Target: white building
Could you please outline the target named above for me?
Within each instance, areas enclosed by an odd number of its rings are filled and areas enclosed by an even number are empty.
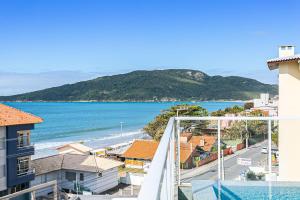
[[[119,182],[118,169],[124,163],[117,161],[113,160],[99,157],[91,155],[69,154],[61,154],[52,156],[38,159],[32,161],[33,166],[35,169],[36,175],[35,180],[31,182],[31,187],[36,185],[54,180],[57,180],[59,189],[66,192],[81,193],[86,192],[90,192],[94,194],[98,194],[105,191],[117,186]],[[35,196],[47,196],[51,191],[50,189],[37,192]]]
[[[267,93],[262,93],[261,92],[260,97],[259,99],[253,99],[254,107],[255,108],[259,107],[268,106],[269,104],[269,94]]]
[[[70,154],[74,154],[89,155],[92,150],[92,148],[90,148],[80,143],[72,143],[68,144],[61,146],[57,148],[59,154],[66,154],[66,153]]]

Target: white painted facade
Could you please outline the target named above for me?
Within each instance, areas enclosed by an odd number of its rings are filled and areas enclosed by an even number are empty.
[[[6,190],[7,188],[6,181],[7,183],[6,176],[6,170],[7,172],[6,165],[6,127],[0,127],[0,191]]]
[[[118,168],[116,167],[111,169],[103,171],[100,173],[92,172],[88,172],[68,170],[60,170],[36,176],[34,181],[31,182],[31,186],[32,186],[47,182],[54,180],[57,180],[59,189],[64,189],[71,190],[75,191],[74,186],[76,185],[76,181],[71,181],[67,180],[66,176],[66,172],[72,172],[76,173],[76,177],[77,183],[87,189],[96,194],[103,192],[117,186],[119,183]],[[50,188],[42,191],[38,191],[35,196],[45,196],[53,190]],[[83,180],[80,180],[80,174],[83,174]]]
[[[127,172],[126,175],[127,176],[121,177],[121,183],[127,184],[130,185],[142,185],[142,184],[144,180],[145,174],[137,173],[131,173]]]
[[[255,99],[253,100],[254,106],[254,108],[262,107],[267,106],[270,104],[269,99],[269,94],[267,93],[262,93],[261,92],[260,97],[259,99]]]

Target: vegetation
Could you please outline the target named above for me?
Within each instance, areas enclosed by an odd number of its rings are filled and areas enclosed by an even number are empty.
[[[144,131],[146,132],[156,140],[160,140],[163,134],[168,122],[171,117],[175,117],[177,115],[177,111],[180,116],[208,116],[208,111],[205,109],[197,105],[190,105],[184,104],[186,105],[180,105],[174,106],[164,111],[154,119],[154,120],[144,127]],[[196,122],[192,124],[198,127],[203,127],[203,129],[206,125],[206,123],[204,122]],[[183,123],[182,122],[181,127],[187,128],[191,126],[192,122],[187,121]]]
[[[252,102],[246,102],[244,105],[244,109],[246,110],[250,109],[254,107],[254,103]]]
[[[210,76],[200,71],[183,69],[171,69],[170,70],[136,71],[130,73],[100,77],[92,80],[75,83],[23,94],[3,97],[0,97],[0,101],[153,101],[176,100],[246,100],[258,97],[260,93],[268,91],[272,96],[278,93],[277,85],[264,84],[252,79],[234,76],[225,77],[219,76]]]
[[[242,112],[243,110],[244,112],[244,108],[240,106],[235,106],[231,107],[228,107],[223,110],[220,109],[211,113],[211,116],[224,116],[226,114],[237,114]]]

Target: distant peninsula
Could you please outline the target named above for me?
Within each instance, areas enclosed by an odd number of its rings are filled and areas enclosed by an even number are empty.
[[[278,95],[278,85],[265,84],[253,79],[236,76],[209,76],[201,71],[184,69],[169,69],[167,70],[162,70],[144,71],[146,70],[134,71],[129,73],[110,76],[104,76],[91,80],[78,82],[78,83],[64,85],[27,93],[9,96],[1,96],[0,101],[197,101],[220,100],[246,100],[258,97],[260,93],[269,93],[272,95]]]

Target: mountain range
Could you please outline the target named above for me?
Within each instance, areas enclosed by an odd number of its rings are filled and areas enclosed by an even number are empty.
[[[185,69],[169,69],[167,70],[162,70],[144,71],[146,70],[134,71],[129,73],[110,76],[105,76],[94,79],[71,84],[64,85],[27,93],[9,96],[4,96],[0,97],[0,101],[178,101],[193,100],[197,101],[210,100],[246,100],[258,97],[260,93],[270,93],[272,96],[278,94],[278,85],[265,84],[253,79],[236,76],[211,76],[201,71]]]

